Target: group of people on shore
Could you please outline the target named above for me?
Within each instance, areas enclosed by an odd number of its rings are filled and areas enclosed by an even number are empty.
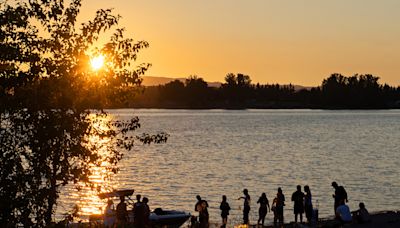
[[[348,202],[347,193],[343,186],[339,186],[336,182],[332,182],[332,187],[336,190],[333,195],[334,201],[334,214],[338,222],[343,223],[350,223],[354,217],[359,223],[370,221],[369,214],[363,202],[359,204],[360,208],[359,210],[352,212],[346,204]],[[301,186],[297,185],[295,193],[294,191],[290,200],[293,201],[293,210],[295,217],[295,223],[297,223],[299,218],[301,223],[303,223],[303,214],[305,213],[308,225],[318,220],[318,211],[313,209],[312,198],[310,187],[308,185],[304,186],[304,192],[302,192]],[[259,216],[257,224],[264,226],[265,218],[268,212],[273,211],[274,215],[274,225],[277,226],[279,222],[280,227],[284,222],[284,216],[285,196],[281,188],[279,186],[276,196],[273,200],[271,206],[270,205],[266,194],[262,193],[257,202],[259,205]],[[196,197],[198,201],[195,206],[195,211],[199,212],[198,221],[198,225],[205,228],[209,226],[208,202],[197,195]],[[243,189],[243,196],[238,198],[238,200],[243,200],[243,224],[249,224],[250,203],[251,198],[247,189]],[[231,210],[230,206],[225,195],[223,195],[220,205],[222,224],[221,228],[225,228],[228,220],[229,211]]]
[[[339,186],[336,182],[332,182],[332,186],[335,190],[333,195],[334,201],[334,211],[337,221],[343,224],[352,222],[354,218],[360,223],[367,222],[371,219],[363,202],[359,204],[360,209],[352,213],[346,204],[348,201],[347,193],[343,186]],[[297,185],[296,190],[291,197],[293,204],[293,209],[296,224],[300,218],[300,223],[303,223],[303,214],[305,214],[308,224],[318,220],[318,212],[313,209],[311,189],[308,185],[304,186],[304,192],[302,192],[301,186]],[[257,202],[259,205],[258,215],[259,214],[257,224],[264,226],[265,220],[267,213],[273,211],[274,223],[275,226],[284,224],[284,218],[285,196],[280,186],[270,206],[266,193],[262,193]],[[113,226],[123,227],[129,222],[129,218],[125,198],[121,195],[119,204],[114,209],[113,201],[109,200],[105,209],[104,216],[104,223],[105,227],[115,227]],[[150,227],[150,208],[148,204],[149,200],[145,196],[142,200],[140,195],[138,194],[132,209],[133,213],[133,217],[135,227]],[[199,227],[204,228],[209,227],[209,223],[208,202],[197,195],[197,201],[194,209],[199,213],[198,218],[192,216],[192,224],[198,224]],[[251,208],[251,198],[247,189],[243,189],[243,196],[239,197],[238,200],[243,200],[243,224],[249,224],[249,215]],[[228,218],[231,208],[227,200],[226,195],[223,195],[220,205],[222,224],[221,228],[225,228],[228,222]]]
[[[113,202],[110,198],[107,203],[104,214],[104,227],[123,227],[128,224],[129,220],[129,216],[124,196],[120,196],[120,203],[118,203],[115,210]],[[134,218],[134,223],[135,227],[141,227],[145,228],[147,227],[151,227],[149,219],[150,213],[150,208],[148,204],[149,200],[144,196],[142,200],[139,193],[136,197],[136,201],[133,205],[132,209]]]
[[[259,210],[259,216],[257,224],[264,226],[266,216],[268,212],[273,211],[274,215],[274,224],[277,225],[277,223],[282,224],[284,223],[284,215],[283,211],[285,204],[285,197],[281,188],[279,186],[276,196],[273,200],[271,207],[267,197],[266,193],[262,193],[257,202],[260,205]],[[304,187],[306,194],[305,196],[301,191],[301,187],[297,185],[297,190],[292,196],[292,201],[295,201],[294,207],[295,217],[297,223],[297,214],[300,214],[300,219],[302,222],[302,213],[304,213],[304,205],[306,205],[307,217],[311,222],[312,201],[311,198],[311,193],[309,187],[307,186]],[[195,206],[195,211],[199,212],[198,221],[200,227],[208,227],[209,223],[208,218],[209,218],[208,209],[208,205],[207,201],[202,199],[198,194],[196,197],[198,201]],[[238,200],[243,200],[243,224],[249,224],[249,214],[251,209],[250,204],[251,198],[247,189],[243,189],[243,196],[238,198]],[[227,197],[223,194],[220,205],[222,224],[221,228],[225,228],[228,220],[229,211],[231,210],[229,203],[227,201]]]

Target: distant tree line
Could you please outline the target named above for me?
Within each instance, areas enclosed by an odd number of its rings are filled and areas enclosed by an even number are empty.
[[[311,108],[334,109],[365,109],[396,108],[400,108],[400,87],[393,87],[386,84],[378,84],[379,77],[368,74],[362,75],[356,75],[348,77],[341,74],[336,73],[325,79],[323,81],[321,86],[305,89],[296,90],[293,85],[265,84],[252,84],[249,76],[244,74],[238,74],[228,73],[225,78],[225,82],[219,87],[209,87],[201,77],[195,76],[188,77],[185,82],[176,80],[163,85],[146,87],[143,93],[137,95],[127,106],[139,108],[221,108],[230,109],[253,108]]]

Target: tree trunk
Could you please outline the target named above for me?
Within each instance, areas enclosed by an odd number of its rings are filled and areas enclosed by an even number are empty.
[[[57,194],[57,180],[56,176],[57,172],[57,167],[55,159],[53,159],[53,166],[52,164],[53,171],[52,176],[50,182],[50,186],[48,198],[48,206],[47,210],[45,214],[45,220],[46,226],[49,226],[51,224],[52,220],[52,216],[54,209],[54,205],[56,204]]]

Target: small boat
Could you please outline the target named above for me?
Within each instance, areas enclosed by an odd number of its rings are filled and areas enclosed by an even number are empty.
[[[151,222],[152,226],[160,227],[164,227],[166,226],[172,228],[179,227],[185,223],[191,216],[191,215],[192,214],[181,211],[171,210],[163,210],[160,208],[158,208],[151,212],[149,218]]]
[[[191,216],[191,214],[183,211],[173,210],[165,210],[160,208],[156,208],[155,210],[150,213],[149,219],[151,223],[152,227],[162,227],[175,228],[179,227],[185,223]],[[101,193],[98,195],[100,199],[119,198],[123,196],[128,204],[133,205],[134,203],[130,197],[133,195],[134,191],[132,188],[127,190],[117,190],[110,192],[105,193]],[[129,222],[132,223],[134,222],[133,211],[129,209]]]

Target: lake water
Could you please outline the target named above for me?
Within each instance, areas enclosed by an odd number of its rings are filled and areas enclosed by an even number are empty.
[[[283,110],[144,110],[122,109],[109,111],[116,119],[128,119],[134,116],[139,116],[142,126],[139,132],[155,133],[159,131],[165,131],[170,134],[167,144],[139,146],[126,154],[120,165],[121,171],[112,181],[103,183],[109,188],[133,188],[138,193],[149,198],[151,208],[179,209],[194,213],[195,196],[199,194],[208,201],[211,220],[220,222],[220,213],[219,206],[222,195],[226,195],[232,209],[229,221],[242,222],[242,201],[236,199],[242,195],[243,188],[247,188],[252,199],[251,204],[250,220],[254,223],[258,217],[257,199],[264,191],[270,201],[274,198],[278,187],[282,187],[286,198],[285,221],[293,221],[293,205],[290,199],[297,185],[309,185],[313,195],[313,202],[315,207],[318,199],[320,217],[333,216],[333,203],[331,182],[335,181],[344,186],[348,193],[350,210],[356,210],[360,201],[364,202],[369,211],[400,209],[400,110],[364,111]],[[76,203],[82,207],[82,214],[96,212],[106,203],[100,200],[89,190],[78,193],[68,186],[63,193],[57,211],[58,217]],[[270,212],[267,216],[268,224],[273,220]]]

